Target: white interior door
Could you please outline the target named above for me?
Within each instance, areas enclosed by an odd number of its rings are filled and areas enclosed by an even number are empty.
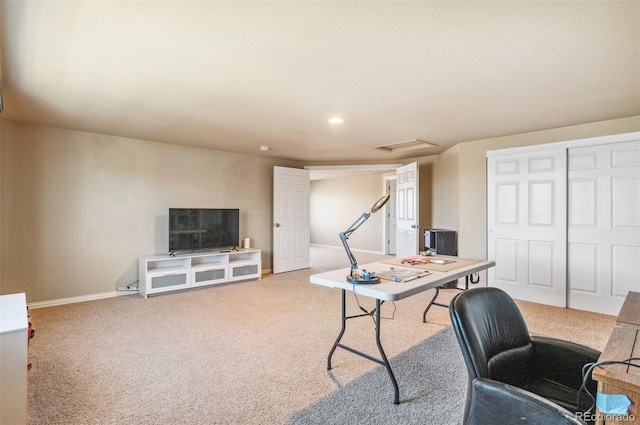
[[[568,168],[568,303],[569,307],[617,316],[628,291],[640,291],[640,193],[640,140],[568,149]]]
[[[396,257],[402,257],[415,255],[418,253],[419,237],[418,210],[419,201],[418,196],[418,169],[417,162],[400,167],[396,170],[397,198],[397,222]]]
[[[496,262],[495,268],[488,269],[489,285],[501,288],[514,298],[562,307],[566,307],[566,148],[553,149],[488,157],[487,169],[488,257]]]
[[[275,166],[274,171],[273,204],[273,273],[278,273],[307,268],[310,266],[309,246],[310,242],[310,214],[309,201],[310,185],[309,170],[295,169]]]

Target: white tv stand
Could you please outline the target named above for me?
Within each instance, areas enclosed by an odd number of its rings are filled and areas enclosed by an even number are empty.
[[[237,281],[255,279],[261,279],[261,250],[253,249],[239,249],[235,251],[198,252],[186,254],[145,256],[139,258],[139,293],[144,297],[154,294]]]

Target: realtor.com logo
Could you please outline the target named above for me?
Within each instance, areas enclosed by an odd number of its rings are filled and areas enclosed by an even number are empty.
[[[594,422],[598,421],[599,423],[614,422],[625,422],[634,423],[636,418],[634,414],[612,414],[596,413],[592,413],[576,412],[576,418],[582,420],[586,422]]]

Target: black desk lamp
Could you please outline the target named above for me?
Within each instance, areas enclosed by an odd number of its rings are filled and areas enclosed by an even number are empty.
[[[365,270],[363,270],[361,275],[357,275],[357,262],[348,245],[347,241],[348,237],[364,223],[368,219],[371,214],[376,212],[382,208],[386,204],[390,197],[390,194],[385,194],[372,206],[370,212],[366,212],[360,217],[345,231],[340,233],[339,235],[351,265],[351,272],[346,278],[347,282],[357,284],[371,284],[380,282],[380,278],[377,276],[373,276]]]

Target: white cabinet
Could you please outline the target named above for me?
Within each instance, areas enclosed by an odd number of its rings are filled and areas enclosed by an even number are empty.
[[[25,293],[19,293],[0,296],[0,411],[0,424],[27,424],[27,379],[28,357],[28,319]]]
[[[219,283],[223,283],[228,281],[228,268],[227,264],[211,264],[209,265],[192,268],[191,273],[191,287],[204,286]]]
[[[141,260],[139,265],[141,269],[141,273],[144,272],[144,279],[140,276],[139,286],[140,292],[145,296],[156,293],[189,288],[190,262],[190,258],[175,258],[170,257],[166,258],[151,258],[146,261]]]
[[[180,255],[174,257],[167,255],[139,257],[139,292],[145,297],[153,294],[236,281],[261,278],[261,251],[254,249],[241,249],[237,251]]]
[[[246,252],[244,253],[239,253],[231,257],[229,261],[229,281],[235,281],[255,278],[260,277],[261,271],[261,265],[260,258],[254,255],[250,252]]]

